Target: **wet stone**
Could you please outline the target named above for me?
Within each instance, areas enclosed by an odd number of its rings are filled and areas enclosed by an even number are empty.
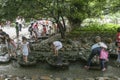
[[[31,80],[31,78],[27,77],[23,77],[24,80]]]
[[[9,78],[12,80],[17,80],[16,77],[11,77],[13,78]]]
[[[108,77],[97,77],[96,80],[110,80],[110,78]]]
[[[52,79],[48,76],[42,76],[41,75],[40,80],[50,80]]]
[[[83,80],[85,79],[78,78],[73,79],[76,80]]]
[[[4,78],[1,74],[0,76],[0,80],[4,80]]]
[[[6,77],[5,75],[0,75],[0,80],[4,80]]]
[[[60,78],[56,78],[53,80],[63,80]]]
[[[38,76],[32,76],[32,79],[30,80],[40,80]]]
[[[83,80],[96,80],[93,78],[86,78]]]
[[[7,75],[8,78],[12,78],[14,76],[12,75]]]
[[[71,51],[71,49],[70,48],[66,48],[66,51]]]
[[[16,80],[23,80],[19,77],[16,77]]]
[[[120,78],[117,76],[113,76],[109,78],[111,78],[111,80],[120,80]]]
[[[12,80],[10,78],[6,78],[3,80]]]
[[[63,80],[75,80],[72,78],[66,78]]]

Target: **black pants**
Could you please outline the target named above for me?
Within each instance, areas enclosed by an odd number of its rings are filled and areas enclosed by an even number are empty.
[[[87,61],[87,66],[90,66],[91,65],[91,61],[94,56],[96,55],[100,55],[100,52],[102,48],[100,47],[96,47],[98,48],[93,49],[90,55],[89,56],[89,57]]]
[[[19,24],[19,31],[22,31],[22,24]]]
[[[107,64],[106,66],[106,60],[104,59],[100,59],[100,61],[101,69],[106,68]]]

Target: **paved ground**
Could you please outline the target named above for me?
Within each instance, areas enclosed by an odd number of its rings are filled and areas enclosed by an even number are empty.
[[[16,36],[16,31],[14,27],[5,27],[1,29],[3,29],[3,31],[4,31],[8,34],[9,34],[12,39],[14,39]],[[22,28],[22,31],[20,33],[20,39],[21,37],[22,36],[29,37],[29,34],[27,26],[26,28]]]

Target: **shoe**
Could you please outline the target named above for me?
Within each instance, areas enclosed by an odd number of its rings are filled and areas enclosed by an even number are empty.
[[[89,69],[89,66],[84,66],[85,69]]]
[[[106,71],[106,68],[103,68],[102,71]]]

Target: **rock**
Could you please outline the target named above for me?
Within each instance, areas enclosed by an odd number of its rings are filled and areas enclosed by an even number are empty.
[[[65,50],[67,51],[71,51],[71,48],[66,48]]]
[[[42,76],[41,75],[40,80],[51,80],[51,77],[47,76]]]
[[[110,78],[109,76],[110,80],[120,80],[120,78],[117,76],[110,76]]]
[[[96,77],[95,80],[110,80],[110,78],[108,77]]]
[[[14,80],[23,80],[19,77],[15,77],[17,78]]]
[[[116,76],[109,76],[97,77],[83,78],[79,78],[65,77],[66,78],[54,77],[53,75],[47,76],[41,76],[37,75],[30,77],[25,76],[21,77],[12,75],[0,75],[0,80],[120,80],[120,77]]]
[[[13,77],[13,75],[7,75],[8,79],[9,78]]]
[[[73,80],[84,80],[86,79],[76,78]]]
[[[60,78],[56,78],[53,80],[63,80]]]
[[[4,75],[0,75],[0,80],[4,80],[5,76]]]
[[[10,78],[6,78],[3,80],[12,80]]]
[[[73,40],[69,39],[67,40],[67,44],[68,44],[72,45],[72,41]]]
[[[67,77],[69,78],[65,78],[65,80],[75,80],[73,78]]]
[[[0,80],[4,80],[6,77],[5,75],[0,75]]]
[[[85,78],[85,80],[96,80],[93,78]]]
[[[80,49],[76,48],[71,49],[74,51],[78,51]]]

